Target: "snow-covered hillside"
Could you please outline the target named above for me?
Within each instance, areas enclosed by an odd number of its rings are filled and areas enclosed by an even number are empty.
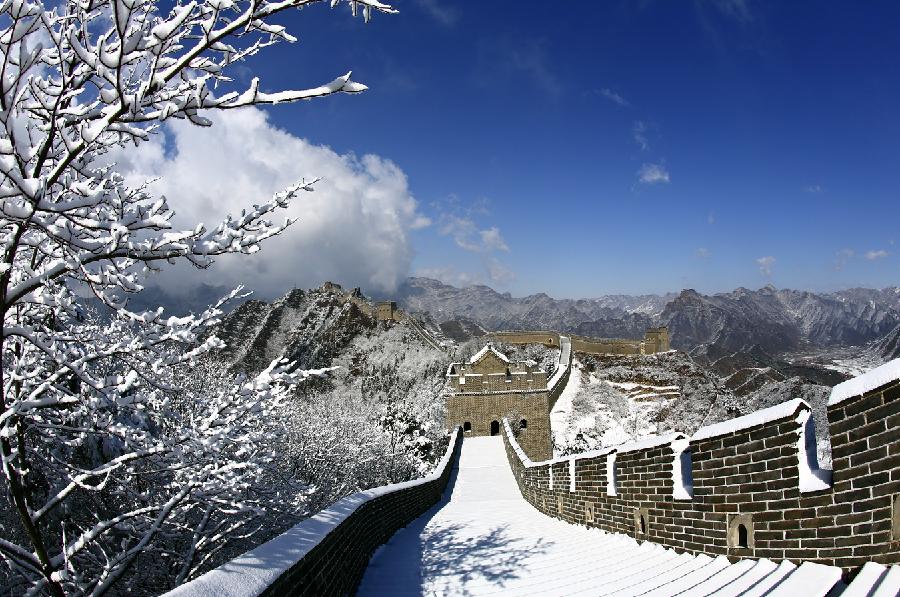
[[[573,375],[551,414],[555,455],[575,453],[625,443],[657,432],[656,415],[661,403],[675,398],[671,396],[673,386],[654,386],[624,382],[611,382],[600,378],[596,372],[586,370],[576,358]],[[659,389],[654,400],[646,398],[651,389]]]
[[[260,371],[274,359],[286,358],[298,368],[331,368],[327,376],[301,384],[283,406],[284,435],[279,448],[276,477],[302,489],[293,498],[284,500],[283,509],[291,515],[267,519],[268,527],[254,535],[251,542],[233,542],[221,558],[210,561],[210,566],[251,546],[345,496],[364,489],[419,477],[429,472],[446,447],[444,402],[441,394],[449,355],[424,339],[419,328],[409,322],[376,322],[369,302],[357,292],[347,292],[328,284],[314,290],[293,290],[271,303],[253,300],[245,302],[225,317],[214,333],[228,345],[217,353],[214,365],[232,373]]]
[[[800,377],[779,377],[760,375],[754,384],[731,385],[737,373],[720,376],[713,370],[682,352],[673,352],[643,356],[576,356],[573,375],[551,414],[555,454],[566,454],[615,445],[656,433],[679,431],[690,434],[701,426],[718,422],[796,398],[802,398],[812,405],[816,419],[820,459],[828,463],[830,451],[827,435],[827,419],[824,410],[830,387],[809,382]]]

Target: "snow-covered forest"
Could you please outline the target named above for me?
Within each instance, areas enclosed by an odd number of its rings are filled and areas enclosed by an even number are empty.
[[[271,220],[301,193],[314,191],[315,179],[302,180],[270,198],[248,198],[247,209],[211,226],[200,222],[179,231],[170,224],[177,209],[147,183],[130,184],[116,169],[116,159],[150,137],[172,118],[208,127],[210,112],[364,91],[348,74],[312,88],[266,94],[257,79],[238,89],[228,75],[235,65],[275,44],[297,39],[271,20],[280,13],[318,3],[311,0],[207,0],[170,5],[151,0],[92,1],[46,5],[28,0],[11,0],[0,5],[0,190],[2,349],[2,399],[0,403],[0,519],[2,523],[0,584],[8,594],[100,594],[138,587],[151,594],[183,581],[227,554],[222,551],[267,531],[272,521],[297,515],[300,499],[312,490],[299,479],[286,477],[277,457],[291,428],[287,405],[300,383],[325,373],[278,359],[249,374],[217,365],[210,353],[224,346],[213,330],[220,321],[225,301],[236,299],[237,291],[198,315],[171,318],[161,311],[131,312],[126,299],[140,290],[146,274],[178,259],[206,268],[217,255],[254,253],[292,223]],[[394,9],[375,0],[355,0],[349,5],[367,20],[376,12],[391,13]]]
[[[408,323],[376,323],[369,308],[361,308],[358,300],[348,294],[324,288],[292,291],[272,303],[248,301],[226,317],[218,330],[223,338],[234,340],[216,354],[223,368],[233,371],[256,371],[274,358],[285,357],[303,370],[328,370],[327,374],[298,387],[286,402],[285,411],[288,432],[282,449],[286,453],[284,476],[302,481],[306,488],[301,509],[306,513],[314,512],[348,494],[366,488],[418,477],[429,470],[446,445],[442,393],[448,354],[431,347]]]

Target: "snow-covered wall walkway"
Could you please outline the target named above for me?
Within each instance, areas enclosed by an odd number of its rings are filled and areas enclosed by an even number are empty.
[[[373,558],[358,589],[359,596],[480,595],[636,595],[653,596],[690,595],[739,595],[824,596],[841,581],[841,569],[820,564],[743,560],[733,564],[726,558],[679,553],[650,542],[640,543],[627,536],[567,523],[540,513],[522,499],[499,436],[465,438],[457,472],[451,480],[450,489],[440,503],[397,533]],[[884,568],[871,570],[876,581],[887,573]]]

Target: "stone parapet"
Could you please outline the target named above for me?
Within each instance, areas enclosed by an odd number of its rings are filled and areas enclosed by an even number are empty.
[[[524,454],[508,426],[503,426],[507,455],[523,496],[541,512],[573,523],[597,527],[688,552],[736,558],[760,558],[802,560],[832,565],[851,571],[870,561],[886,564],[900,563],[900,380],[894,380],[828,406],[834,470],[821,469],[816,461],[813,422],[809,405],[798,399],[747,416],[701,429],[690,438],[676,434],[604,450],[535,463]]]
[[[291,595],[302,596],[352,595],[360,581],[374,551],[394,534],[439,501],[447,485],[462,444],[461,429],[455,429],[452,434],[448,449],[435,471],[425,478],[363,491],[344,498],[270,541],[168,593],[166,597],[247,597]]]

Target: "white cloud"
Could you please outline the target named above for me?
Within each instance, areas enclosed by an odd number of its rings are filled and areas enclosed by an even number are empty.
[[[707,223],[710,225],[714,225],[716,222],[716,217],[714,212],[710,211],[708,214],[707,219]]]
[[[481,273],[466,272],[460,271],[452,266],[444,267],[430,267],[417,269],[414,273],[415,276],[436,279],[447,284],[459,287],[464,287],[484,283],[484,277]]]
[[[516,279],[516,274],[494,257],[488,257],[483,261],[484,272],[461,271],[452,266],[443,266],[419,268],[414,272],[415,276],[432,278],[454,286],[461,287],[484,284],[491,284],[497,287],[505,287]]]
[[[487,268],[491,282],[503,286],[508,284],[515,280],[516,276],[514,272],[502,264],[495,258],[488,259]]]
[[[459,248],[477,255],[483,269],[480,273],[462,272],[451,266],[435,266],[418,269],[417,275],[432,277],[457,286],[488,283],[504,287],[516,278],[515,273],[499,261],[497,253],[509,252],[510,248],[497,226],[481,226],[476,221],[490,215],[488,200],[484,198],[465,206],[456,195],[451,195],[442,201],[434,202],[432,206],[438,215],[438,234],[450,236]],[[467,257],[466,261],[472,260]]]
[[[645,151],[649,149],[649,141],[647,137],[647,133],[649,128],[648,124],[639,120],[634,122],[632,129],[632,135],[635,142],[641,149]]]
[[[870,250],[865,253],[865,259],[870,261],[874,261],[880,259],[885,258],[890,254],[885,250]]]
[[[165,272],[159,282],[173,290],[200,282],[231,285],[242,283],[270,296],[293,286],[316,286],[326,279],[376,290],[391,291],[408,273],[413,252],[407,237],[408,230],[429,226],[430,220],[418,213],[418,204],[409,191],[406,174],[393,162],[375,155],[340,155],[327,147],[314,145],[271,125],[262,110],[247,109],[211,115],[214,126],[203,129],[178,121],[166,128],[167,140],[160,136],[115,158],[132,181],[160,177],[151,187],[154,192],[165,195],[176,214],[175,226],[192,228],[200,220],[212,227],[228,213],[236,214],[246,206],[269,200],[272,194],[301,179],[321,178],[312,193],[304,193],[281,215],[299,219],[280,236],[265,242],[261,253],[251,256],[224,256],[206,272],[184,267]]]
[[[629,107],[630,105],[629,101],[623,97],[623,96],[608,88],[604,88],[599,91],[600,95],[609,100],[623,107]]]
[[[410,229],[417,230],[429,227],[432,223],[431,219],[425,216],[420,215],[415,217],[409,225]]]
[[[707,248],[701,247],[695,251],[695,257],[702,259],[707,259],[711,256],[711,252]]]
[[[822,186],[817,184],[808,185],[803,188],[803,192],[810,194],[821,194],[824,190]]]
[[[765,256],[759,258],[755,260],[759,267],[760,273],[767,277],[772,275],[772,269],[776,261],[776,258],[772,256]]]
[[[437,0],[415,0],[419,7],[435,20],[444,26],[451,27],[455,25],[459,19],[459,11]]]
[[[855,251],[852,249],[846,248],[837,252],[835,257],[834,268],[837,271],[842,271],[846,265],[849,260],[855,256]]]
[[[644,163],[638,171],[639,182],[646,184],[670,183],[670,175],[669,173],[662,164],[658,164]]]
[[[497,227],[492,227],[488,229],[480,231],[482,243],[486,250],[490,250],[509,251],[509,248]]]
[[[493,226],[489,228],[480,230],[474,221],[470,217],[444,213],[441,217],[441,224],[439,230],[440,234],[452,236],[456,245],[467,251],[478,253],[487,253],[493,251],[510,251],[498,227]]]

